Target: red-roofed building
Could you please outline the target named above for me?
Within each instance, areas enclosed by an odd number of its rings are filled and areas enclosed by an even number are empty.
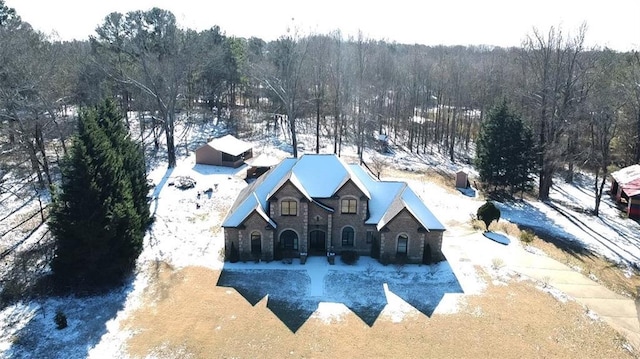
[[[617,203],[626,205],[626,210],[629,218],[640,219],[640,165],[636,164],[622,169],[611,174],[612,180],[610,195],[615,199]]]

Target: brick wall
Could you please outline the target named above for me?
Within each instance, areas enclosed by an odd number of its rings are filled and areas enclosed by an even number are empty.
[[[405,208],[392,220],[386,225],[384,230],[380,234],[381,260],[384,261],[396,262],[399,258],[396,257],[397,251],[398,235],[403,234],[408,235],[408,240],[406,260],[409,263],[421,263],[423,259],[424,248],[425,244],[429,244],[431,255],[431,261],[436,262],[445,259],[441,252],[442,236],[443,232],[439,231],[434,231],[428,232],[423,229],[420,229],[421,225]]]
[[[333,245],[335,253],[339,253],[343,250],[356,250],[362,255],[369,255],[371,250],[371,244],[366,244],[366,233],[367,227],[364,223],[367,216],[367,212],[368,200],[364,194],[353,182],[349,180],[336,193],[336,197],[331,199],[331,206],[336,210],[333,216],[332,231]],[[355,214],[341,213],[341,199],[353,199],[357,200],[357,210]],[[342,232],[345,227],[352,227],[354,230],[354,243],[353,247],[348,246],[342,247]]]
[[[298,252],[303,251],[307,251],[308,244],[307,240],[308,234],[308,210],[309,204],[306,199],[298,189],[288,181],[275,193],[270,202],[272,216],[271,217],[277,224],[277,228],[274,234],[274,243],[277,247],[279,243],[280,234],[286,230],[294,230],[298,235]],[[296,200],[298,211],[296,216],[281,216],[281,200]]]
[[[243,223],[244,226],[240,228],[225,228],[225,255],[227,259],[230,254],[231,242],[238,248],[241,260],[252,260],[251,247],[251,234],[254,232],[259,232],[261,236],[261,259],[267,261],[273,260],[274,253],[273,238],[273,230],[267,229],[268,222],[254,211]]]
[[[269,204],[270,217],[277,223],[277,230],[266,230],[267,222],[255,212],[244,222],[245,228],[241,229],[225,228],[225,252],[228,257],[232,241],[241,252],[251,254],[251,230],[260,230],[262,241],[262,260],[270,260],[274,258],[275,248],[279,243],[280,234],[286,230],[294,230],[298,235],[298,252],[309,252],[308,234],[310,230],[318,229],[326,231],[327,246],[333,246],[333,250],[338,254],[343,250],[356,250],[362,255],[371,255],[372,243],[367,243],[367,231],[372,231],[372,235],[380,242],[380,260],[396,261],[398,234],[406,234],[408,239],[406,262],[411,263],[422,263],[425,244],[429,245],[432,262],[445,260],[441,250],[443,233],[439,231],[427,231],[420,228],[420,224],[406,209],[400,212],[393,220],[388,223],[383,232],[377,232],[376,227],[372,225],[365,225],[368,209],[368,199],[353,182],[349,181],[332,198],[318,199],[320,203],[335,210],[332,212],[306,199],[299,190],[289,182],[284,184],[274,195]],[[295,200],[298,205],[298,216],[281,216],[281,200]],[[357,199],[357,210],[355,214],[341,214],[341,200],[346,198]],[[348,226],[353,227],[355,234],[353,247],[342,247],[342,229]]]

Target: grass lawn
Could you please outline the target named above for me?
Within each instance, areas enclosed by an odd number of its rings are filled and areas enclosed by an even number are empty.
[[[273,287],[274,280],[263,282],[268,271],[256,276],[253,284],[264,283],[263,290],[251,294],[254,301],[265,292],[276,290],[275,302],[280,307],[274,311],[269,305],[272,295],[264,296],[252,304],[241,290],[215,284],[233,279],[224,277],[229,273],[198,267],[191,267],[175,270],[168,266],[161,266],[157,271],[157,279],[144,296],[145,303],[122,324],[133,333],[128,343],[129,353],[134,356],[189,357],[199,358],[222,357],[252,358],[261,357],[341,357],[356,358],[389,357],[415,358],[419,357],[516,358],[541,357],[608,358],[633,357],[624,347],[625,339],[604,323],[590,319],[581,306],[571,301],[564,303],[537,289],[529,282],[512,281],[507,285],[489,285],[482,295],[467,296],[456,314],[427,314],[418,311],[398,322],[381,314],[371,325],[350,310],[327,320],[312,315],[302,322],[295,332],[286,323],[287,304],[294,311],[309,311],[314,305],[311,299],[296,306],[287,296],[300,298],[308,279],[301,270],[275,274],[281,285]],[[359,297],[378,298],[378,293],[363,295],[361,287],[353,287],[342,295],[332,292],[332,285],[327,285],[330,295],[353,299],[345,305],[357,308]],[[282,285],[283,275],[292,279],[292,284]],[[373,274],[371,280],[378,276],[393,276],[392,272]],[[414,301],[418,293],[400,294]],[[330,271],[327,277],[340,276],[339,271]],[[411,282],[418,277],[407,274],[404,279]],[[348,272],[342,279],[353,284]],[[229,272],[238,280],[243,273]],[[300,283],[300,291],[291,292]],[[359,299],[365,304],[371,301]]]

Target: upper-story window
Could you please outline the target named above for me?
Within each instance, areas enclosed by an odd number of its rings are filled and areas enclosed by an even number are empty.
[[[281,215],[284,216],[297,216],[297,209],[298,211],[297,201],[293,200],[282,200],[281,203]]]
[[[357,200],[355,199],[342,199],[341,204],[341,213],[348,214],[356,214],[357,212]]]

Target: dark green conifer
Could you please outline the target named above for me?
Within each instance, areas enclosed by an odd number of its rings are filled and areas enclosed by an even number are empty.
[[[522,191],[530,189],[532,184],[531,174],[535,167],[535,150],[531,132],[515,114],[511,112],[506,102],[504,100],[500,105],[490,111],[487,117],[481,126],[478,138],[476,152],[476,164],[481,180],[495,189],[509,187],[512,193],[518,190]]]
[[[79,115],[78,130],[70,152],[61,165],[62,181],[59,188],[54,194],[54,200],[49,226],[57,241],[57,248],[51,264],[54,276],[58,283],[67,287],[85,288],[119,283],[133,270],[137,258],[142,249],[144,233],[149,217],[149,209],[146,201],[147,191],[144,164],[134,152],[138,147],[129,140],[121,118],[112,101],[106,101],[95,109],[85,110]],[[144,203],[140,194],[135,191],[143,191]]]

